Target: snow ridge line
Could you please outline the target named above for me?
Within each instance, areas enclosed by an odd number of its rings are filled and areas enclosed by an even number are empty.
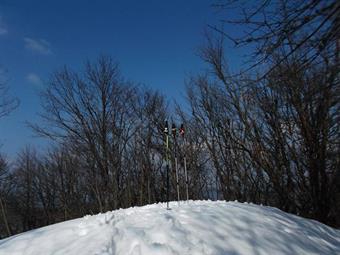
[[[176,202],[170,202],[171,210],[166,210],[166,203],[123,209],[55,224],[5,239],[0,241],[0,255],[131,255],[208,255],[253,254],[264,255],[273,254],[277,255],[290,254],[340,254],[340,230],[333,229],[318,222],[306,219],[287,213],[275,208],[244,203],[219,201],[199,201],[181,202],[179,207]]]

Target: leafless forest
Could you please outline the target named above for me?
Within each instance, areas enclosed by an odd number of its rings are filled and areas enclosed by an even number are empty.
[[[207,71],[192,77],[187,83],[186,97],[188,107],[177,106],[175,111],[170,111],[169,99],[160,93],[126,81],[128,77],[122,77],[116,60],[108,56],[100,56],[96,61],[84,63],[82,71],[74,72],[70,66],[53,72],[41,97],[42,111],[39,116],[44,124],[28,123],[35,134],[51,139],[52,145],[43,153],[37,153],[34,147],[23,148],[12,164],[4,156],[0,157],[0,238],[42,226],[95,213],[122,208],[166,201],[166,177],[163,128],[166,118],[169,122],[184,123],[186,130],[186,143],[179,141],[180,190],[181,198],[185,200],[185,182],[183,168],[183,155],[188,159],[189,199],[219,199],[244,201],[273,206],[294,214],[314,219],[335,227],[340,227],[340,99],[339,72],[340,38],[340,1],[295,1],[291,0],[269,1],[264,0],[244,5],[242,1],[221,1],[212,7],[225,15],[224,26],[210,25],[205,45],[200,51],[202,61],[206,62]],[[252,49],[246,60],[246,67],[236,73],[229,72],[228,55],[224,47],[227,42],[234,44],[236,48],[247,47]],[[2,76],[0,90],[0,121],[6,121],[6,115],[19,106],[8,90],[8,81]],[[176,200],[176,178],[173,169],[170,176],[171,184],[170,200]],[[244,33],[236,36],[228,33],[227,24],[246,28]],[[227,20],[227,13],[232,10],[241,11],[242,17],[238,20]]]

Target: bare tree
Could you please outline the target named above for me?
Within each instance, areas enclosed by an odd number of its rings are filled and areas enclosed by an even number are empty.
[[[335,177],[338,166],[338,157],[333,156],[338,154],[339,136],[339,68],[337,57],[326,55],[320,55],[318,63],[310,62],[304,53],[308,45],[296,50],[294,54],[288,57],[284,55],[272,55],[271,72],[259,79],[252,80],[244,74],[236,77],[229,73],[224,55],[224,49],[221,41],[210,40],[208,46],[202,51],[202,56],[212,69],[208,76],[197,79],[194,83],[197,93],[190,97],[194,116],[205,128],[208,142],[217,141],[213,147],[217,148],[222,141],[222,148],[228,148],[228,138],[234,151],[241,150],[245,160],[241,164],[247,164],[252,169],[246,176],[261,194],[261,200],[288,211],[297,213],[320,220],[329,224],[334,224],[337,212],[332,204],[335,198],[334,193],[336,186]],[[211,150],[214,156],[224,150]],[[229,129],[229,120],[233,123],[232,133]],[[219,123],[223,126],[219,136],[218,127]],[[216,161],[226,157],[221,154]],[[226,189],[226,194],[231,195],[231,191]],[[236,174],[238,181],[241,175]],[[222,139],[225,133],[227,139]],[[233,185],[227,180],[227,185]],[[219,169],[216,163],[214,168]],[[223,162],[224,167],[229,165]],[[214,140],[216,136],[220,138]]]
[[[50,80],[48,88],[43,94],[43,103],[44,111],[41,115],[47,127],[32,125],[35,131],[42,135],[55,139],[60,142],[71,144],[74,151],[80,154],[87,165],[89,182],[93,193],[97,201],[99,212],[119,206],[119,198],[122,173],[122,154],[126,144],[132,134],[133,99],[135,98],[136,91],[133,86],[127,86],[127,82],[124,82],[120,75],[118,67],[109,57],[100,57],[96,63],[87,63],[85,71],[80,74],[71,71],[67,68],[55,73]]]
[[[315,0],[281,0],[277,1],[259,0],[250,2],[227,0],[214,5],[217,9],[222,11],[222,15],[233,12],[235,18],[223,18],[222,23],[226,24],[225,29],[211,25],[210,27],[221,34],[224,37],[233,42],[236,47],[240,47],[252,45],[254,50],[249,60],[250,65],[241,73],[247,72],[257,66],[263,70],[265,64],[270,62],[279,55],[281,57],[275,61],[276,65],[267,66],[267,70],[260,75],[262,78],[280,64],[299,51],[301,58],[301,64],[316,63],[320,62],[320,57],[326,55],[330,58],[339,58],[340,36],[340,6],[339,1],[333,0],[313,1]],[[245,31],[233,36],[227,29],[231,26],[243,28],[236,31]]]
[[[12,200],[12,205],[16,213],[20,218],[21,222],[21,226],[18,227],[20,232],[29,230],[38,227],[38,221],[40,208],[38,200],[38,194],[35,190],[34,184],[39,165],[38,155],[34,149],[30,147],[26,147],[19,153],[17,163],[16,161],[15,170],[13,174],[13,181],[15,184],[15,188],[13,189]]]
[[[135,105],[136,121],[136,126],[134,138],[129,145],[132,154],[129,158],[135,160],[134,164],[138,168],[136,172],[138,181],[139,191],[139,204],[142,204],[161,201],[161,196],[165,192],[161,192],[161,188],[159,184],[162,184],[164,180],[161,175],[162,165],[163,143],[163,131],[160,127],[163,125],[163,121],[167,118],[167,110],[165,97],[158,92],[147,89],[144,89],[140,91],[137,102]]]
[[[7,81],[5,78],[4,70],[0,68],[0,118],[6,116],[16,108],[18,107],[19,103],[18,99],[9,95],[9,88],[7,85]]]
[[[53,190],[55,195],[55,203],[53,204],[54,214],[52,220],[58,221],[61,220],[66,220],[78,217],[90,212],[92,208],[91,203],[94,202],[89,199],[90,190],[86,182],[86,171],[81,163],[81,157],[70,150],[70,147],[65,144],[57,147],[49,151],[44,160],[43,169],[45,177],[45,187],[52,187],[48,190]],[[47,201],[54,197],[50,195],[47,197]]]
[[[8,174],[9,176],[8,169],[9,169],[8,164],[5,158],[1,153],[0,155],[0,202],[1,218],[5,227],[5,231],[8,237],[9,236],[10,236],[12,232],[9,224],[7,208],[6,207],[7,203],[6,202],[7,194],[9,190],[8,183]]]

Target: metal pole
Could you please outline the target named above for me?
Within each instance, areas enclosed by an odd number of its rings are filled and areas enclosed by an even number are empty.
[[[182,137],[182,146],[184,153],[183,152],[184,158],[184,167],[185,175],[186,191],[186,198],[187,202],[189,200],[188,185],[188,179],[187,170],[186,153],[186,144],[185,133],[184,124],[181,124],[180,131],[179,131]]]
[[[177,194],[178,206],[180,202],[179,182],[178,167],[177,152],[177,148],[176,131],[176,127],[174,123],[172,126],[172,131],[174,142],[174,151],[175,163],[176,179]]]
[[[168,127],[168,123],[166,120],[165,125],[164,131],[165,135],[165,139],[166,155],[166,164],[167,186],[167,210],[170,210],[169,203],[169,194],[170,190],[169,173],[169,136]]]
[[[184,168],[185,174],[186,190],[186,198],[187,202],[189,199],[188,186],[188,182],[187,167],[186,156],[184,152]],[[184,142],[185,145],[185,139],[183,136]]]

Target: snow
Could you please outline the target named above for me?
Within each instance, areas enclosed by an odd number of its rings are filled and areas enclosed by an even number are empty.
[[[163,203],[118,210],[52,225],[17,235],[0,241],[0,255],[7,255],[137,255],[141,254],[152,255],[160,254],[164,255],[177,254],[183,255],[212,254],[216,255],[263,254],[340,254],[340,230],[333,229],[318,222],[285,213],[275,208],[245,203],[217,201],[189,201],[189,203],[182,201],[179,207],[177,202],[170,202],[171,210],[166,210],[166,204]]]

